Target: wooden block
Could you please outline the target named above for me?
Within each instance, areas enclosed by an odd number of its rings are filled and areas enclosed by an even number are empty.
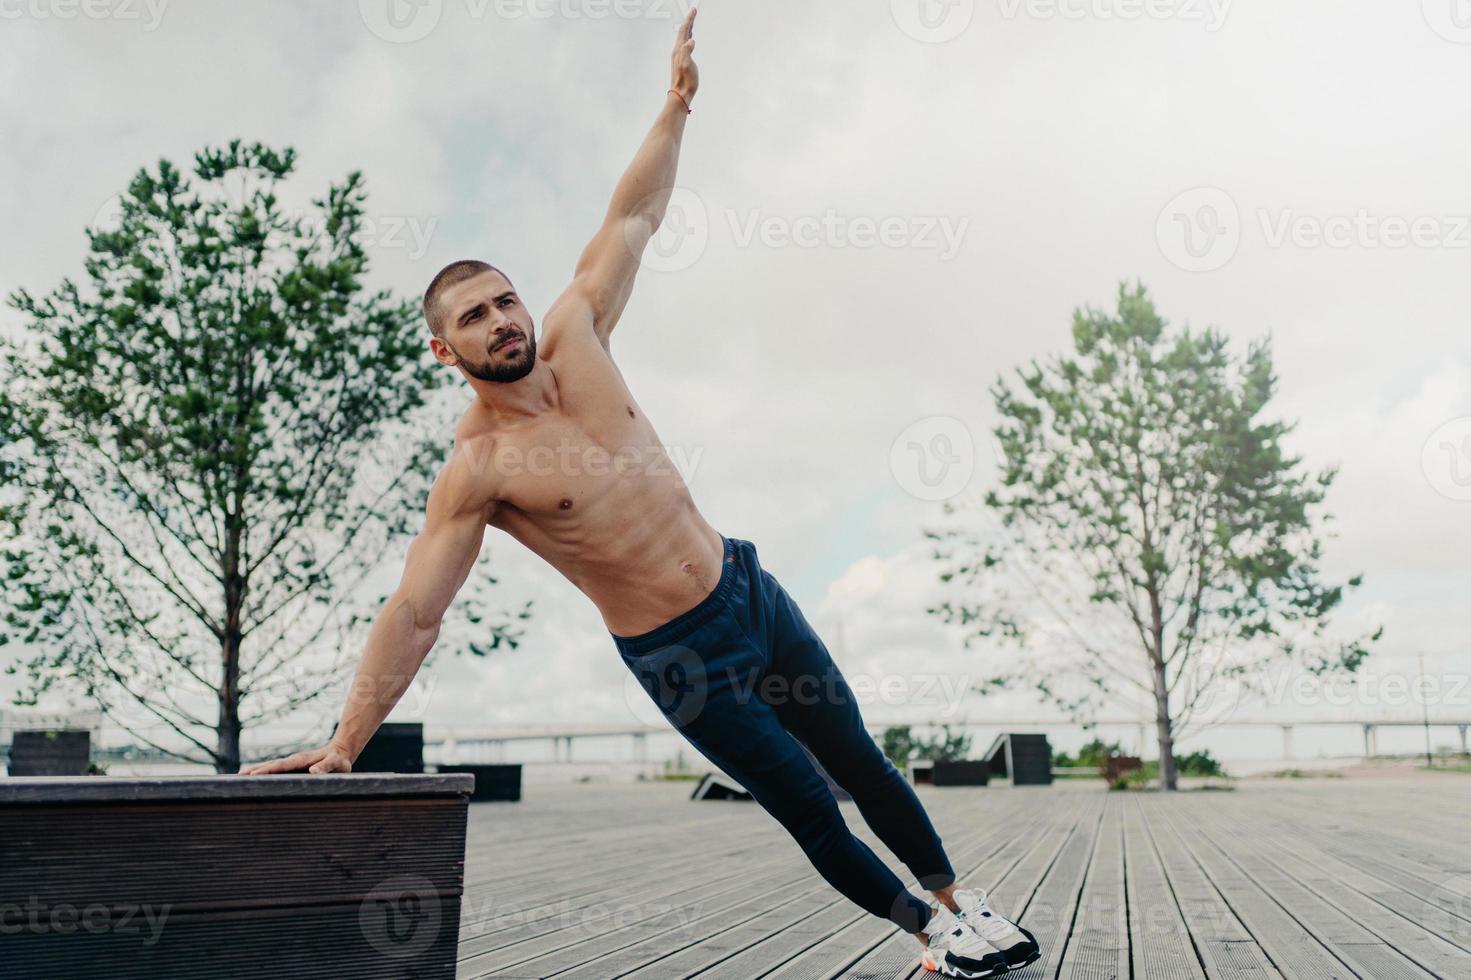
[[[385,723],[379,726],[353,764],[353,771],[357,773],[383,772],[387,773],[418,774],[424,772],[423,753],[423,727],[421,723]]]
[[[691,796],[691,800],[753,800],[750,794],[736,781],[718,773],[707,773],[696,786]]]
[[[933,762],[932,781],[934,786],[984,786],[988,784],[991,768],[988,762],[981,760],[951,760]]]
[[[464,838],[471,777],[459,775],[378,775],[181,777],[142,779],[100,777],[0,780],[0,917],[8,927],[0,936],[0,961],[24,977],[66,977],[70,980],[195,977],[453,978],[464,875]]]
[[[90,732],[86,730],[21,730],[13,733],[7,769],[9,776],[75,776],[87,774],[90,758]]]
[[[456,764],[437,766],[437,771],[443,774],[454,773],[471,775],[475,781],[471,802],[504,801],[512,802],[521,800],[522,768],[521,764]]]

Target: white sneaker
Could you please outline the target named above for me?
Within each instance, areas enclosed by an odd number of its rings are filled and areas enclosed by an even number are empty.
[[[972,928],[986,942],[1003,953],[1009,968],[1016,968],[1032,963],[1040,957],[1040,951],[1034,935],[997,913],[987,905],[987,892],[979,889],[956,890],[952,895],[961,909],[959,918]]]
[[[1005,955],[980,937],[974,930],[943,905],[932,905],[932,916],[923,931],[929,940],[920,960],[925,969],[947,976],[965,978],[969,980],[999,976],[1007,972],[1008,967]]]

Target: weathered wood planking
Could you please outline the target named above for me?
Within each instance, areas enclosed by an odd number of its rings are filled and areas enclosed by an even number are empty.
[[[964,884],[991,887],[996,904],[1036,932],[1044,954],[1039,962],[1013,974],[1020,980],[1127,977],[1139,980],[1471,977],[1471,839],[1462,821],[1471,808],[1471,780],[1448,776],[1410,786],[1354,780],[1244,781],[1235,792],[1108,793],[1095,783],[1058,783],[1046,788],[920,788]],[[915,939],[851,906],[818,876],[786,833],[754,804],[688,802],[686,785],[533,787],[517,810],[496,810],[494,821],[471,811],[468,889],[458,975],[463,978],[635,979],[924,980]],[[904,871],[845,802],[843,812],[853,830],[904,878]]]

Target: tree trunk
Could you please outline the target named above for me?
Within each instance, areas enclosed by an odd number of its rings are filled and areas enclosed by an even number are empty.
[[[1156,702],[1156,723],[1159,754],[1159,768],[1161,785],[1164,790],[1173,791],[1177,789],[1177,775],[1173,751],[1173,733],[1168,701],[1168,690],[1163,659],[1157,654],[1153,654],[1154,691]]]
[[[231,774],[240,770],[240,742],[241,726],[239,716],[239,638],[237,629],[234,636],[227,638],[224,649],[224,676],[219,695],[219,711],[217,729],[216,767],[218,773]]]
[[[229,518],[230,523],[224,560],[225,608],[224,635],[222,645],[222,671],[217,728],[216,768],[219,773],[230,774],[240,770],[240,744],[241,726],[239,712],[240,655],[242,640],[242,613],[245,585],[239,571],[241,562],[240,547],[241,535],[238,517],[232,513]]]

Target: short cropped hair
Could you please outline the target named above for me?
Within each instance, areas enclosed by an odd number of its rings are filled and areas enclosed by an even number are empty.
[[[488,272],[495,272],[510,281],[501,270],[481,260],[468,259],[454,262],[445,267],[434,277],[425,293],[423,300],[423,312],[432,334],[438,337],[443,337],[445,324],[439,305],[439,297],[447,289],[461,282]]]

